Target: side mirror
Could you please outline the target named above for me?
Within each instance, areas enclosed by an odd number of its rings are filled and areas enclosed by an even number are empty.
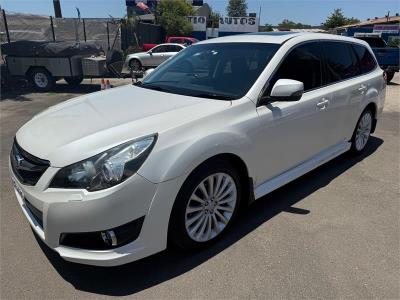
[[[266,104],[270,102],[277,101],[298,101],[300,100],[304,90],[304,84],[300,81],[289,79],[279,79],[272,88],[270,95],[263,95],[260,100],[259,104]]]
[[[152,50],[149,50],[148,53],[149,55],[153,55],[153,54]]]
[[[286,79],[279,79],[274,85],[271,91],[269,98],[270,101],[297,101],[301,99],[304,89],[304,84],[301,82],[296,80]]]

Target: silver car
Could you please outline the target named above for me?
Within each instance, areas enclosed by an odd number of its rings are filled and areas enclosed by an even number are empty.
[[[175,55],[180,51],[186,47],[180,44],[174,43],[167,43],[165,44],[161,44],[156,46],[150,50],[146,52],[134,53],[127,56],[125,62],[124,66],[124,70],[128,71],[131,69],[134,71],[138,71],[144,69],[156,67],[171,57]]]

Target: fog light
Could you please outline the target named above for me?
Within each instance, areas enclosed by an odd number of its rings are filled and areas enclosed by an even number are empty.
[[[109,230],[101,232],[101,235],[104,242],[106,244],[109,246],[116,246],[117,244],[117,239],[115,234],[113,230]]]
[[[125,245],[137,239],[140,233],[143,223],[145,217],[143,216],[123,225],[106,230],[90,232],[70,233],[61,233],[60,238],[60,245],[76,248],[92,250],[106,250],[111,249]]]

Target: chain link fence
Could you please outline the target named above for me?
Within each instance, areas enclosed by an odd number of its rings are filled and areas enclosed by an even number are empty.
[[[1,43],[7,43],[9,38],[10,42],[23,40],[36,41],[84,41],[93,42],[101,46],[105,52],[111,49],[121,50],[121,43],[120,24],[119,20],[104,18],[78,19],[76,18],[55,18],[47,16],[43,16],[27,14],[6,12],[2,11],[0,21],[0,35]]]

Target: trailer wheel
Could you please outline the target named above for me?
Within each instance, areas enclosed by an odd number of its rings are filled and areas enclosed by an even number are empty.
[[[69,85],[74,86],[78,86],[83,80],[83,76],[77,76],[73,77],[65,77],[64,79]]]
[[[388,83],[393,79],[395,72],[387,72],[387,83]]]
[[[44,92],[49,91],[53,88],[55,81],[51,74],[44,68],[35,68],[31,70],[30,75],[30,80],[36,90]]]

